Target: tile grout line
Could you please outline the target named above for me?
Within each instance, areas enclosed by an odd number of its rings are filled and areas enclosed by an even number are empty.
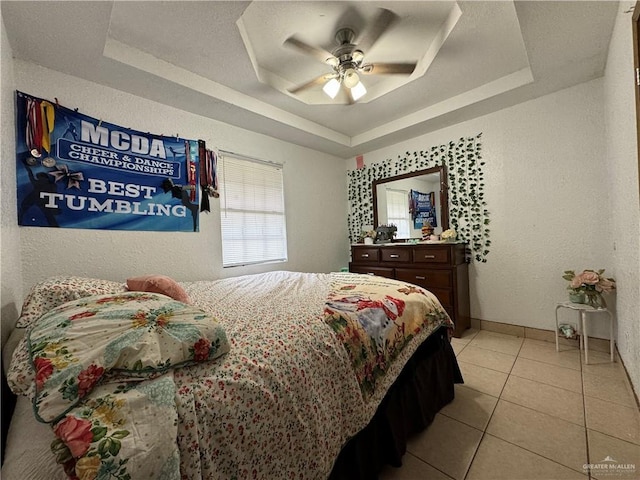
[[[450,480],[455,480],[455,478],[448,474],[449,473],[444,472],[437,467],[435,467],[428,462],[424,460],[423,459],[407,450],[406,455],[410,455],[426,465],[428,465],[435,470],[436,470],[442,474],[446,477],[452,479]]]
[[[502,394],[509,378],[512,374],[513,366],[508,375],[507,380],[501,391],[499,396],[498,401],[492,412],[485,428],[482,436],[480,442],[484,439],[485,434],[491,436],[523,450],[554,463],[563,467],[574,471],[579,473],[583,473],[576,469],[565,465],[553,459],[547,457],[537,452],[533,451],[497,436],[487,433],[486,431],[493,417],[499,401],[502,401],[516,405],[522,408],[525,408],[532,411],[538,413],[542,413],[554,417],[553,415],[543,412],[541,412],[532,408],[509,401],[502,398]],[[465,474],[465,479],[475,459],[475,453],[472,461],[466,476]],[[567,422],[580,427],[584,427],[582,425],[576,424],[565,419]],[[584,426],[586,435],[586,416],[585,419],[585,424]],[[516,358],[516,362],[519,357],[520,350]],[[582,362],[580,365],[580,373],[582,370]],[[584,394],[583,396],[583,409],[584,407]],[[518,378],[523,378],[516,375],[513,375]],[[588,454],[588,442],[587,444],[587,456]],[[581,386],[582,384],[582,373],[581,375]],[[589,480],[592,478],[589,475]],[[560,418],[559,416],[554,418]],[[587,463],[588,461],[588,455],[587,457]],[[521,351],[522,345],[520,349]],[[515,361],[514,364],[515,367]]]
[[[536,456],[544,459],[548,461],[556,464],[564,468],[571,470],[575,472],[584,474],[584,471],[581,471],[573,467],[570,467],[555,460],[546,456],[517,444],[510,441],[497,436],[497,435],[486,433],[490,436],[509,444],[514,446],[520,449],[530,453]]]
[[[529,379],[512,373],[518,358],[522,358],[534,362],[538,362],[542,364],[573,371],[580,372],[580,392],[583,398],[583,409],[584,425],[576,424],[573,422],[568,422],[584,429],[586,453],[587,457],[587,465],[590,461],[591,453],[589,449],[589,439],[586,408],[586,398],[588,397],[603,401],[610,401],[615,404],[624,407],[634,409],[634,407],[620,403],[614,400],[606,400],[586,394],[584,383],[584,374],[586,373],[582,359],[582,352],[578,349],[580,353],[580,364],[578,369],[573,369],[565,366],[547,362],[536,359],[519,356],[524,345],[524,338],[515,357],[515,360],[507,374],[507,380],[503,386],[498,396],[498,401],[493,409],[485,427],[482,431],[481,437],[470,463],[469,467],[466,472],[464,479],[467,478],[477,454],[480,445],[486,435],[492,436],[515,446],[559,465],[563,467],[568,468],[579,473],[586,474],[589,480],[596,480],[596,477],[592,477],[590,469],[586,471],[574,469],[538,453],[508,441],[487,433],[487,428],[494,415],[497,404],[500,400],[537,412],[538,411],[529,407],[505,400],[501,398],[507,383],[510,376],[532,381],[538,381]],[[636,447],[636,443],[620,438],[598,430],[594,430],[602,434],[629,444]],[[480,349],[506,355],[512,355],[505,352],[477,345],[471,345]],[[569,390],[565,388],[545,383],[540,381],[541,384],[562,389],[571,393],[579,393],[574,390]],[[490,370],[501,373],[507,373],[502,371],[468,362],[461,361],[467,363]],[[452,417],[443,414],[443,415],[467,425],[472,428],[476,428]],[[463,349],[472,344],[471,340],[463,345]],[[628,381],[628,373],[623,365],[623,371]],[[634,400],[638,400],[634,390],[632,396]],[[492,395],[483,392],[479,392],[492,397],[497,398]],[[512,336],[517,338],[520,336],[514,335]]]
[[[484,428],[483,428],[481,437],[477,447],[475,450],[468,467],[462,480],[466,480],[476,458],[479,449],[486,434],[486,431],[493,417],[498,404],[503,393],[512,371],[516,361],[524,343],[524,338],[521,343],[512,365],[507,374],[507,377],[503,386],[498,396],[498,401],[494,407]]]
[[[584,386],[584,371],[582,361],[582,351],[580,351],[580,373],[583,402],[584,429],[586,452],[586,462],[588,466],[590,463],[590,456],[589,439],[587,422],[586,403],[586,398]],[[591,468],[588,468],[586,473],[589,480],[593,479],[592,478],[591,473]]]
[[[573,393],[579,393],[574,390],[572,390],[556,385],[548,383],[538,380],[534,380],[530,378],[524,377],[520,375],[516,374],[510,374],[517,378],[520,378],[525,380],[534,381],[542,384],[548,386],[558,388],[565,391]],[[567,369],[575,372],[578,370]],[[550,364],[546,364],[544,365],[548,365]],[[582,387],[581,390],[582,392]]]
[[[449,478],[455,479],[446,473],[430,463],[417,456],[412,454],[412,453],[408,451],[406,452],[410,454],[422,462],[428,465]],[[444,414],[440,412],[436,413],[454,421],[460,422],[462,424],[469,427],[480,431],[480,430],[459,420]],[[456,361],[459,362],[458,357],[466,347],[470,345],[471,341],[477,336],[477,332],[472,339],[464,343],[464,345],[458,354],[456,354]],[[463,479],[464,480],[466,477],[477,452],[477,447],[475,451],[468,468]],[[479,440],[478,448],[481,442],[484,435],[484,428],[481,432],[480,442]],[[467,363],[466,361],[462,363]],[[503,371],[499,373],[504,373]],[[475,364],[470,364],[473,365]],[[463,385],[465,384],[460,384]],[[483,392],[478,392],[481,393]],[[492,397],[495,398],[497,397]],[[496,404],[497,406],[497,401]]]
[[[407,451],[406,453],[412,456],[421,462],[436,470],[452,480],[455,480],[455,478],[450,476],[450,475],[434,466],[428,462],[427,462],[421,458],[416,455],[412,454],[411,452]]]
[[[586,438],[587,432],[586,421],[586,416],[584,394],[582,394],[583,398],[583,415],[585,419],[584,425],[580,425],[570,421],[545,412],[542,412],[533,408],[500,398],[499,401],[510,403],[534,412],[543,414],[555,418],[566,421],[566,422],[576,426],[584,428],[585,434]],[[561,463],[556,460],[549,458],[544,455],[502,438],[495,435],[490,434],[486,434],[519,448],[563,467],[574,471],[580,473],[584,473],[584,472],[568,466]],[[587,463],[589,463],[588,438],[585,439],[587,458]],[[580,370],[573,370],[580,372],[581,382],[581,387],[583,390],[582,381],[582,360],[580,363]],[[589,480],[591,480],[590,472],[587,472]],[[524,378],[526,380],[534,382],[541,383],[536,381]],[[489,420],[490,422],[494,412],[495,412],[495,408]],[[518,376],[514,375],[517,378],[523,378]],[[569,391],[572,393],[576,393],[578,392]],[[501,391],[500,397],[503,395]],[[510,372],[509,376],[513,375],[511,373]],[[489,423],[487,423],[488,428]],[[506,381],[505,384],[506,387]]]
[[[584,425],[576,423],[571,421],[547,412],[542,411],[525,405],[522,405],[513,401],[500,398],[499,400],[516,406],[530,411],[535,413],[545,415],[557,420],[561,420],[572,425],[582,428],[584,428]],[[577,392],[572,392],[575,393]],[[520,447],[523,448],[525,447]]]
[[[501,351],[490,348],[477,345],[471,345],[472,347],[487,351],[504,355],[513,356],[514,356],[514,354]],[[470,341],[467,345],[468,345],[472,344],[471,343]],[[520,348],[519,346],[518,350],[519,352]]]

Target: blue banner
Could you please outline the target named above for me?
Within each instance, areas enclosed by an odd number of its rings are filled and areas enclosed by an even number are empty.
[[[435,192],[423,193],[414,190],[410,190],[410,211],[414,224],[414,229],[420,229],[429,222],[432,227],[437,227],[437,220],[435,208]]]
[[[198,232],[199,196],[199,150],[197,141],[144,133],[105,122],[63,107],[53,102],[17,92],[16,103],[16,140],[18,225],[25,226],[121,230]]]

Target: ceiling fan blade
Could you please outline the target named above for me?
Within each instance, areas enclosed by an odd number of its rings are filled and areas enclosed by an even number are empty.
[[[353,99],[349,89],[343,86],[341,86],[341,91],[340,95],[342,100],[344,104],[352,105],[356,102]]]
[[[380,9],[372,24],[362,33],[361,38],[357,41],[358,48],[366,53],[387,29],[391,26],[394,21],[398,18],[396,14],[389,10],[385,9]]]
[[[368,64],[363,66],[360,70],[360,72],[366,75],[389,74],[411,74],[416,67],[417,63],[379,63],[375,64]]]
[[[315,86],[324,84],[325,83],[332,78],[334,78],[337,76],[334,74],[326,74],[318,77],[310,81],[292,88],[287,90],[290,93],[295,94]]]
[[[294,36],[285,39],[284,45],[288,46],[299,51],[304,54],[312,56],[325,64],[328,58],[334,58],[332,54],[323,49],[309,45]]]

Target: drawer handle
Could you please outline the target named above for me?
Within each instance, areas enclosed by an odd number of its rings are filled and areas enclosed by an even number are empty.
[[[376,274],[373,272],[367,272],[367,275],[373,276]]]
[[[391,253],[390,258],[399,258],[399,255],[397,254],[392,254]]]
[[[427,259],[434,259],[436,258],[435,255],[425,255],[424,258]]]
[[[362,253],[361,258],[368,258],[369,256],[369,254],[363,254]]]
[[[423,276],[416,276],[416,279],[420,280],[424,280],[427,278]]]

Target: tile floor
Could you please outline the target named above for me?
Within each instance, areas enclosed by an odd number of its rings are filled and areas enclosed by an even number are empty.
[[[386,467],[379,480],[492,480],[559,479],[640,480],[640,414],[621,363],[609,363],[609,354],[589,350],[589,365],[585,365],[578,348],[561,345],[557,354],[554,343],[471,329],[463,337],[452,341],[465,382],[456,386],[456,399],[439,413],[428,429],[410,440],[401,468]],[[585,468],[585,464],[593,464],[592,471]]]

